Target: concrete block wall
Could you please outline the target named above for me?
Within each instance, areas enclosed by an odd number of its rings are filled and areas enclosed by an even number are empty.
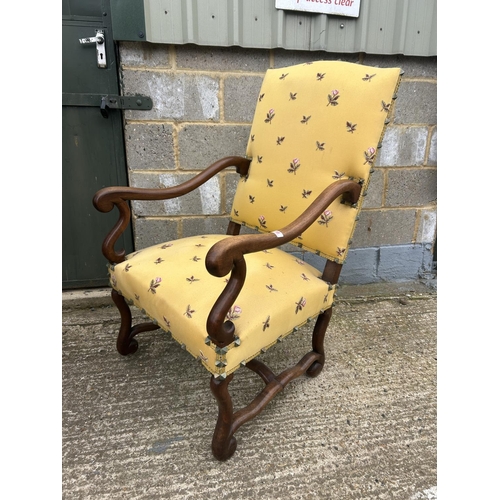
[[[313,52],[214,47],[121,42],[119,46],[122,94],[142,93],[153,98],[153,109],[149,111],[128,111],[124,112],[126,149],[130,185],[138,187],[168,187],[187,180],[219,158],[231,155],[244,155],[260,87],[266,70],[316,60],[342,60],[376,66],[399,66],[405,72],[385,135],[354,237],[354,241],[343,269],[340,283],[361,284],[383,281],[407,281],[435,278],[433,251],[436,243],[437,163],[437,58]],[[133,202],[133,224],[136,249],[171,239],[203,233],[225,233],[238,177],[233,168],[220,173],[201,188],[180,199],[155,202]],[[289,243],[284,248],[318,267],[323,266],[323,259],[305,253]]]

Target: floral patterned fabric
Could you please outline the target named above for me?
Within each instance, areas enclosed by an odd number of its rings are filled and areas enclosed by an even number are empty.
[[[335,287],[321,280],[319,270],[277,248],[246,255],[247,275],[244,288],[226,317],[234,323],[238,340],[224,349],[219,349],[208,340],[206,328],[207,317],[216,299],[225,287],[228,277],[218,278],[209,274],[205,267],[205,256],[213,244],[229,236],[223,235],[206,235],[172,241],[136,252],[128,256],[126,261],[110,268],[111,285],[131,303],[142,310],[167,331],[214,375],[228,374],[294,330],[332,305]]]
[[[259,96],[246,154],[252,161],[248,175],[240,180],[231,212],[232,220],[264,232],[278,230],[297,218],[328,185],[340,179],[354,179],[368,186],[369,176],[400,79],[400,68],[379,68],[338,61],[318,61],[299,65],[267,71]],[[337,262],[344,263],[361,205],[357,204],[354,208],[338,199],[293,243]]]

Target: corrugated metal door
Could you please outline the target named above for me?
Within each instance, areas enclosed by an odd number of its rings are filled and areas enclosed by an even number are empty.
[[[62,176],[63,187],[62,268],[62,289],[101,286],[107,284],[106,261],[100,251],[102,241],[117,219],[117,213],[104,214],[97,212],[92,203],[92,198],[96,191],[102,187],[112,185],[127,185],[126,161],[121,110],[109,109],[107,119],[102,116],[99,106],[82,106],[83,96],[91,94],[114,95],[119,93],[117,62],[110,23],[111,17],[107,0],[63,0],[62,51],[62,80],[63,98],[62,121],[62,151],[63,155]],[[96,29],[104,31],[107,62],[106,69],[97,67],[96,43],[84,45],[79,42],[80,38],[94,37]],[[118,244],[132,252],[132,236],[129,230]]]

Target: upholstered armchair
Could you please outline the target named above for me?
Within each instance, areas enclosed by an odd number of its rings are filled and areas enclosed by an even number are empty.
[[[161,189],[110,187],[101,190],[94,196],[94,206],[103,213],[118,208],[120,218],[103,243],[103,253],[108,260],[112,297],[121,315],[121,327],[118,334],[117,351],[128,356],[138,349],[136,334],[160,328],[168,333],[211,373],[210,387],[220,410],[212,441],[212,452],[217,459],[227,460],[236,450],[235,433],[239,427],[260,413],[270,400],[292,380],[303,374],[314,377],[320,373],[325,362],[323,341],[330,318],[340,272],[347,255],[375,159],[400,81],[400,69],[371,67],[339,61],[319,61],[267,71],[258,99],[245,157],[226,157],[216,162],[190,180],[176,187]],[[169,241],[127,254],[113,246],[130,221],[129,200],[165,200],[181,196],[197,188],[221,170],[234,166],[240,177],[226,234],[206,234]],[[294,366],[277,375],[258,359],[259,355],[315,318],[311,350]],[[236,371],[242,367],[250,368],[263,379],[265,387],[248,406],[234,412],[229,385]],[[322,271],[278,248],[287,242],[325,258],[326,264]],[[150,321],[132,326],[131,304],[150,317]],[[239,234],[241,226],[258,229],[252,234]]]

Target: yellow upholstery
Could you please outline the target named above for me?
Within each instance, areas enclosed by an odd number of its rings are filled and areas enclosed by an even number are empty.
[[[212,245],[228,235],[206,235],[177,240],[138,251],[128,256],[126,261],[114,266],[110,270],[111,285],[128,300],[153,319],[194,356],[213,374],[230,373],[292,331],[331,306],[333,301],[334,287],[320,279],[320,272],[306,263],[276,248],[247,255],[247,277],[243,288],[228,316],[235,325],[239,340],[222,349],[217,348],[207,337],[206,320],[214,303],[226,284],[226,279],[210,276],[205,267],[205,256]]]
[[[378,146],[381,142],[386,119],[400,79],[400,68],[378,68],[337,61],[320,61],[279,69],[267,70],[258,100],[246,154],[252,160],[248,177],[240,180],[235,197],[231,217],[233,221],[264,231],[279,230],[299,216],[323,189],[337,179],[362,180],[366,189]],[[342,204],[338,198],[324,213],[320,219],[292,243],[341,263],[345,260],[361,203],[354,208]]]
[[[400,69],[372,68],[355,64],[329,61],[306,64],[268,71],[264,79],[247,148],[247,156],[252,159],[248,173],[239,182],[231,214],[232,221],[267,232],[277,231],[296,219],[327,186],[339,179],[353,179],[367,186],[375,155],[399,81]],[[245,255],[247,270],[245,283],[227,317],[235,324],[236,341],[223,348],[216,347],[207,335],[207,318],[216,300],[224,289],[228,277],[216,278],[205,269],[205,256],[212,245],[230,235],[206,235],[177,240],[143,249],[128,256],[124,262],[110,267],[110,278],[113,288],[147,314],[201,362],[213,374],[223,378],[285,336],[332,305],[336,287],[322,280],[318,270],[277,248]],[[345,260],[361,203],[352,206],[337,199],[294,243],[339,263]]]

